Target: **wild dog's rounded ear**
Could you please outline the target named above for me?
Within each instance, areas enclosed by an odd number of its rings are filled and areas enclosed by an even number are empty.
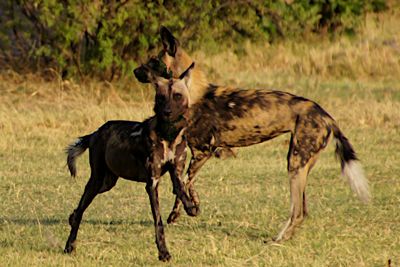
[[[185,83],[189,90],[191,82],[191,78],[192,70],[193,70],[195,66],[195,62],[192,62],[192,63],[179,77],[180,80],[184,80]]]
[[[139,82],[144,83],[150,83],[151,81],[149,79],[148,74],[148,70],[146,70],[146,69],[143,64],[141,66],[133,70],[135,76]]]
[[[170,56],[175,57],[176,52],[179,45],[179,42],[166,27],[162,26],[161,26],[160,30],[160,34],[164,49]]]

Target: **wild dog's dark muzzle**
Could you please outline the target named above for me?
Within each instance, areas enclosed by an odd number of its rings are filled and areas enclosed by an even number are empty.
[[[141,66],[133,70],[135,76],[139,82],[144,83],[150,83],[150,81],[143,65],[141,65]]]
[[[172,72],[167,70],[167,66],[165,65],[163,61],[158,58],[152,56],[146,64],[142,64],[139,68],[134,69],[134,74],[138,81],[142,83],[149,83],[151,82],[148,77],[147,73],[146,68],[149,69],[157,76],[164,77],[162,78],[168,79],[172,78]]]

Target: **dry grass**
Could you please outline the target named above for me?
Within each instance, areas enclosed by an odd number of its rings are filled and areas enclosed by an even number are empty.
[[[355,40],[342,38],[333,42],[323,40],[317,43],[287,43],[255,48],[249,45],[246,56],[239,58],[228,52],[212,57],[198,52],[195,57],[204,67],[215,82],[236,84],[245,87],[275,88],[292,92],[316,100],[335,117],[357,150],[371,182],[373,203],[366,206],[359,202],[339,175],[339,164],[334,161],[332,145],[322,156],[308,179],[308,189],[310,216],[291,241],[278,245],[263,242],[277,234],[289,212],[289,195],[285,169],[286,165],[287,135],[263,144],[241,149],[237,158],[220,161],[212,158],[201,171],[197,185],[202,201],[202,214],[197,218],[182,217],[177,225],[166,227],[167,242],[174,260],[169,264],[158,263],[150,209],[144,185],[121,180],[113,190],[96,198],[85,214],[78,239],[80,243],[76,255],[69,256],[61,253],[69,231],[67,219],[79,200],[89,173],[86,154],[78,163],[78,176],[76,180],[68,177],[63,148],[77,136],[91,132],[107,120],[114,119],[142,120],[152,113],[152,88],[137,84],[134,80],[110,84],[91,81],[79,84],[72,81],[46,81],[34,76],[20,76],[11,72],[0,75],[0,211],[0,266],[91,266],[168,265],[179,266],[196,265],[251,266],[386,266],[387,260],[392,258],[393,266],[400,265],[400,183],[399,179],[400,139],[400,63],[399,16],[395,15],[367,20],[364,33]],[[164,221],[172,205],[173,199],[169,178],[165,177],[161,185],[161,205]]]
[[[400,11],[396,10],[391,16],[377,17],[367,17],[362,32],[359,36],[352,38],[341,37],[333,41],[328,38],[320,38],[311,42],[293,42],[289,41],[271,45],[267,43],[262,47],[255,47],[249,43],[244,49],[246,56],[236,56],[231,50],[214,57],[209,57],[205,54],[200,52],[196,57],[198,61],[205,64],[216,79],[231,80],[234,84],[238,84],[251,81],[257,84],[264,84],[266,80],[275,81],[277,77],[282,79],[286,76],[298,79],[298,77],[311,76],[317,79],[330,80],[347,78],[355,80],[390,80],[397,79],[400,75],[400,64],[399,60],[400,54],[400,26],[399,21]],[[243,70],[238,74],[238,67]]]

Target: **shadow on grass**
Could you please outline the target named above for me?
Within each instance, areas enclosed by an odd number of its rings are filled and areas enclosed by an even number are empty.
[[[202,221],[192,224],[186,221],[187,222],[169,225],[164,222],[164,226],[177,231],[182,231],[186,232],[189,231],[213,234],[219,233],[221,235],[236,237],[245,237],[252,240],[270,240],[275,233],[271,234],[267,230],[253,227],[247,227],[229,223],[218,222],[212,223],[208,221]],[[38,225],[49,226],[57,226],[55,225],[69,226],[67,218],[22,218],[0,217],[0,226],[10,224],[25,226],[34,226]],[[153,227],[154,225],[153,220],[135,220],[117,219],[113,220],[97,219],[89,219],[83,219],[81,225],[119,226],[135,226]]]
[[[44,218],[40,219],[34,218],[14,218],[0,217],[0,225],[10,224],[23,225],[25,226],[30,225],[36,225],[38,224],[52,226],[50,225],[67,224],[68,226],[68,220],[63,218],[64,219],[56,218]],[[134,225],[149,226],[153,226],[153,221],[146,220],[134,221],[129,221],[120,219],[114,220],[89,219],[88,219],[83,219],[81,224],[100,225]]]
[[[259,240],[265,243],[270,242],[275,233],[271,233],[265,229],[255,227],[241,226],[239,223],[237,224],[231,222],[227,223],[221,222],[217,222],[201,221],[192,225],[188,222],[184,222],[184,224],[176,223],[177,224],[168,225],[168,228],[185,231],[190,231],[204,235],[213,235],[217,234],[222,236],[235,237],[239,237],[251,240]]]

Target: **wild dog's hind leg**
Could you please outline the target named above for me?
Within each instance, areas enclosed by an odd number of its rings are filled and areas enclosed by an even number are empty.
[[[294,230],[297,225],[300,225],[303,220],[303,205],[302,201],[303,195],[302,188],[306,181],[307,174],[304,168],[299,168],[296,170],[289,171],[290,188],[290,192],[291,204],[290,211],[291,215],[285,225],[281,231],[275,239],[275,241],[280,241],[289,239],[293,234]]]
[[[288,166],[290,189],[291,205],[290,216],[287,222],[274,241],[280,241],[289,239],[293,235],[295,227],[301,224],[307,212],[305,189],[307,176],[317,160],[319,152],[326,146],[330,134],[330,130],[317,120],[310,123],[310,119],[306,120],[298,120],[296,128],[296,132],[292,135],[288,157]],[[313,127],[309,127],[311,123]]]
[[[197,150],[192,150],[192,158],[189,165],[187,173],[188,180],[186,182],[186,188],[187,188],[192,201],[195,206],[199,209],[200,203],[198,193],[194,190],[194,185],[196,175],[199,170],[212,155],[210,152],[201,152]],[[177,196],[172,210],[167,220],[167,224],[173,223],[177,220],[180,215],[180,211],[182,202]],[[198,211],[196,215],[200,214]]]
[[[104,171],[99,170],[95,171],[92,170],[91,177],[86,185],[85,189],[78,206],[70,216],[69,218],[69,222],[71,229],[64,251],[66,253],[71,253],[75,249],[76,245],[76,241],[77,235],[82,218],[84,212],[98,194],[108,191],[116,185],[117,179],[119,178],[112,174],[108,174]]]
[[[322,146],[321,145],[320,151],[319,151],[312,155],[306,167],[307,171],[307,175],[311,170],[314,165],[318,159],[319,153],[325,146],[326,144]],[[302,201],[303,213],[303,217],[307,217],[308,216],[307,199],[305,189],[306,184],[304,184],[303,191]]]

